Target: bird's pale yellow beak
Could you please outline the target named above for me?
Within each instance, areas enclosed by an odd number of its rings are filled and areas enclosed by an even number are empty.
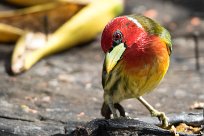
[[[106,53],[105,60],[105,65],[107,74],[108,73],[110,73],[110,72],[116,65],[121,58],[126,48],[124,44],[125,43],[120,43],[120,44],[114,47],[111,51]]]

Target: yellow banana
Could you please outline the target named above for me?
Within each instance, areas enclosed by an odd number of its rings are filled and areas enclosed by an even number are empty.
[[[30,37],[27,35],[33,35],[29,33],[22,38],[17,44],[14,51],[12,58],[12,70],[14,74],[20,73],[27,70],[32,67],[35,63],[44,57],[49,55],[72,47],[91,40],[96,37],[99,32],[101,32],[104,27],[111,19],[119,14],[123,11],[123,0],[98,0],[91,3],[85,7],[81,10],[54,33],[49,38],[47,42],[45,42],[45,37],[39,34],[35,35],[38,37],[44,37],[40,40],[40,38],[32,39],[37,42],[31,42],[37,44],[31,47],[40,47],[36,49],[28,50],[27,46],[31,43],[26,37]]]
[[[24,31],[18,28],[8,25],[0,23],[0,42],[6,42],[4,43],[13,42],[17,41],[17,40],[20,36],[24,34]]]
[[[71,2],[71,0],[67,0],[66,2],[62,1],[43,4],[21,9],[8,11],[1,11],[0,14],[0,22],[6,24],[14,26],[25,30],[38,31],[43,32],[45,29],[43,23],[46,16],[48,20],[48,26],[49,32],[53,32],[54,31],[60,26],[63,24],[75,14],[82,8],[86,5],[84,4],[75,2]]]

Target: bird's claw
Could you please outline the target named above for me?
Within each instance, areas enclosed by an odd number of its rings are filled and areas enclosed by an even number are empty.
[[[114,119],[120,118],[119,117],[117,114],[117,113],[113,114],[112,114]]]
[[[125,116],[124,118],[129,119],[133,119],[133,118],[129,116]]]
[[[162,128],[167,128],[169,124],[168,122],[168,118],[165,114],[164,112],[154,111],[152,111],[151,114],[153,116],[158,117],[159,121],[163,122],[162,123],[162,127],[161,125]]]

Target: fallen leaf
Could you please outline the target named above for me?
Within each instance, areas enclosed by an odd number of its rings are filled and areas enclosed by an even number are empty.
[[[174,125],[172,125],[170,129],[170,130],[174,135],[175,136],[179,136],[179,134],[178,134],[176,129]]]
[[[204,107],[204,102],[194,102],[194,104],[190,106],[190,109],[203,109]]]
[[[176,131],[178,132],[182,132],[188,134],[199,134],[201,130],[201,128],[197,127],[195,127],[189,126],[184,123],[180,123],[177,127],[176,125]]]
[[[36,114],[38,111],[30,108],[26,105],[22,104],[24,105],[21,105],[22,110],[28,113],[32,113]]]

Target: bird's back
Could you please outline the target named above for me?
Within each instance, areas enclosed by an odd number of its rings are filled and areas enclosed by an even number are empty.
[[[169,51],[168,50],[169,54],[171,54],[172,48],[171,36],[169,32],[167,31],[169,30],[167,30],[158,23],[151,19],[145,16],[141,15],[130,15],[130,17],[135,18],[137,21],[138,19],[138,21],[148,33],[152,35],[156,35],[160,37],[166,44]]]

